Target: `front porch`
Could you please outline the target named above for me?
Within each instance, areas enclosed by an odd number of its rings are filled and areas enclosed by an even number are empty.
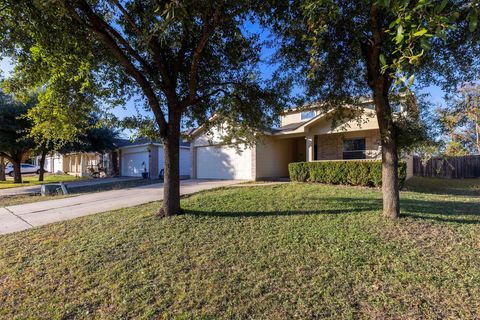
[[[80,177],[91,176],[93,172],[105,172],[105,168],[109,168],[109,159],[108,155],[104,155],[99,153],[72,153],[63,156],[63,169],[64,173],[75,176]]]
[[[365,130],[361,131],[313,135],[309,135],[298,137],[278,139],[292,146],[292,162],[298,162],[307,161],[305,162],[332,160],[377,160],[381,158],[380,136],[378,130]]]
[[[377,160],[381,158],[380,141],[379,131],[375,129],[363,130],[322,134],[284,135],[277,137],[273,136],[258,144],[256,150],[256,180],[276,178],[285,178],[289,176],[288,169],[289,163],[296,162],[328,161],[337,160]]]

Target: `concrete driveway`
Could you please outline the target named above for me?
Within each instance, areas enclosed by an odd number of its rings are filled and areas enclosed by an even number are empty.
[[[126,189],[108,191],[89,194],[55,200],[44,201],[28,204],[19,205],[0,208],[0,234],[5,234],[23,230],[60,221],[69,220],[74,218],[117,209],[135,206],[154,201],[162,200],[163,196],[163,184],[152,184],[149,185]],[[180,190],[182,195],[194,193],[199,191],[237,184],[239,180],[182,180]]]

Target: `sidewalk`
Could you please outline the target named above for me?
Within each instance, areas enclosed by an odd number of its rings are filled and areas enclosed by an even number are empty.
[[[69,220],[77,217],[134,206],[154,201],[158,201],[163,199],[163,184],[152,184],[149,185],[126,189],[115,190],[82,195],[75,197],[44,201],[33,203],[0,208],[0,234],[6,234],[27,229],[60,221]],[[237,184],[240,181],[230,180],[185,180],[181,182],[180,191],[181,195],[191,194],[199,191]]]

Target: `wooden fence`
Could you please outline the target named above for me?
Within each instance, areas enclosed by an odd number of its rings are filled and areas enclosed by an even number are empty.
[[[470,155],[472,156],[448,157],[435,157],[425,162],[419,157],[413,157],[413,172],[414,176],[432,177],[451,178],[480,178],[480,155]]]

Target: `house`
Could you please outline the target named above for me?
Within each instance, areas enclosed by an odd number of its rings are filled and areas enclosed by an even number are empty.
[[[164,157],[163,146],[160,142],[145,138],[141,138],[134,141],[124,139],[118,142],[119,173],[123,176],[141,176],[142,172],[146,168],[151,178],[157,178],[164,167]],[[180,144],[180,176],[182,180],[190,177],[190,165],[191,161],[190,156],[190,147],[189,143],[182,141]]]
[[[56,152],[46,157],[44,169],[51,173],[63,174],[64,173],[80,177],[89,176],[92,171],[99,171],[100,168],[104,168],[103,174],[104,176],[113,175],[110,163],[112,160],[112,153],[108,152],[104,153],[88,152],[72,152],[61,154]],[[38,155],[34,160],[35,165],[39,165],[40,158]]]
[[[338,120],[333,120],[332,112],[324,112],[317,108],[308,108],[286,110],[280,117],[280,127],[272,129],[265,136],[253,146],[248,146],[241,144],[234,146],[222,144],[222,125],[208,131],[201,126],[192,132],[191,152],[192,156],[192,177],[200,179],[234,179],[257,180],[289,177],[288,164],[292,162],[334,160],[381,160],[380,134],[376,114],[373,106],[365,105],[363,111],[351,108],[346,108],[346,112],[362,112],[357,119],[345,116]]]
[[[94,172],[101,172],[101,176],[125,176],[138,177],[142,176],[142,172],[146,170],[151,178],[157,178],[163,168],[163,147],[161,143],[147,138],[140,138],[134,141],[127,139],[117,139],[115,142],[115,149],[109,152],[102,153],[94,152],[77,152],[62,154],[57,153],[47,156],[45,163],[45,168],[48,172],[55,173],[65,173],[81,177],[84,176],[89,176]],[[180,149],[180,174],[183,179],[190,177],[190,148],[189,144],[185,142],[181,142]],[[39,157],[35,157],[35,162],[38,166]]]

